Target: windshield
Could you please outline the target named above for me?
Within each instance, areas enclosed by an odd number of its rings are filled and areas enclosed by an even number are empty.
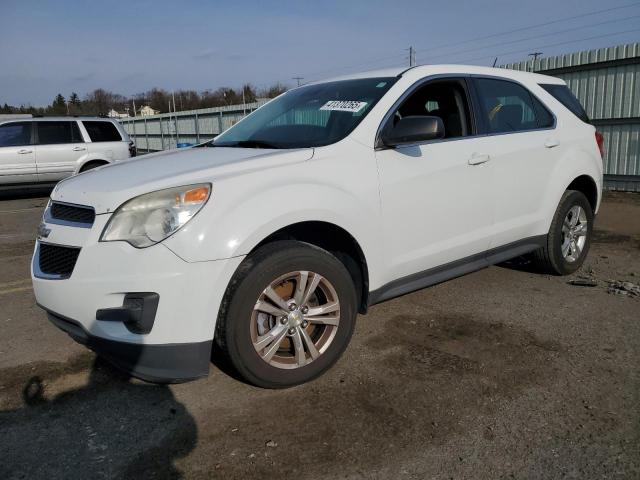
[[[393,84],[398,79],[392,78],[371,78],[331,82],[297,88],[288,92],[268,103],[216,138],[213,142],[213,146],[220,147],[273,148],[299,148],[323,146],[334,143],[342,139],[352,131]]]

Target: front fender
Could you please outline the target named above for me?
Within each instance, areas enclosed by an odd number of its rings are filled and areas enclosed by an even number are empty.
[[[289,225],[306,221],[321,221],[333,224],[349,232],[360,245],[370,268],[375,270],[376,259],[380,258],[379,245],[371,239],[379,238],[375,231],[378,224],[378,212],[377,188],[372,189],[370,199],[359,190],[352,191],[309,178],[288,179],[283,185],[277,176],[268,182],[256,182],[261,175],[244,175],[213,186],[212,197],[206,207],[182,230],[165,241],[165,245],[186,261],[193,262],[224,259],[245,255],[269,235]]]

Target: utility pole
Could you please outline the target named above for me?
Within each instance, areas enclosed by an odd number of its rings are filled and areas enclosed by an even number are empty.
[[[409,58],[408,56],[409,62],[409,66],[412,67],[416,65],[415,55],[416,53],[415,49],[411,46],[410,46],[408,50],[409,52]]]
[[[301,80],[305,79],[303,78],[305,77],[301,77],[297,76],[298,77],[293,77],[291,78],[297,81],[297,85],[298,87],[301,86]]]
[[[176,107],[175,97],[175,93],[173,90],[172,93],[173,106],[174,120],[174,126],[176,137],[176,147],[179,142],[179,137],[177,120]]]
[[[243,116],[246,116],[246,110],[245,93],[245,88],[243,85],[242,89],[242,93],[243,111]]]
[[[529,53],[528,56],[533,57],[532,66],[532,71],[535,71],[536,62],[539,56],[541,56],[543,52],[536,52]]]

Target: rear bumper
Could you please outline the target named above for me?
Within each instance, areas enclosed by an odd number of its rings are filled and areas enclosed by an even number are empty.
[[[118,368],[135,377],[147,381],[157,383],[179,383],[203,377],[208,375],[211,351],[213,341],[206,341],[190,343],[152,345],[154,344],[139,344],[110,340],[92,335],[78,322],[47,310],[49,320],[57,327],[66,333],[77,342],[86,346],[107,360]]]

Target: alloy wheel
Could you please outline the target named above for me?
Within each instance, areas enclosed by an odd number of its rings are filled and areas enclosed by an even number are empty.
[[[588,224],[586,212],[580,205],[574,205],[567,213],[563,222],[562,229],[562,236],[561,251],[564,258],[567,262],[572,263],[579,259],[585,246],[588,232]]]
[[[257,300],[251,315],[251,340],[256,351],[262,360],[274,367],[286,369],[300,368],[318,359],[330,346],[336,335],[340,319],[340,303],[335,288],[328,280],[317,273],[309,271],[294,271],[278,277],[265,288]]]

